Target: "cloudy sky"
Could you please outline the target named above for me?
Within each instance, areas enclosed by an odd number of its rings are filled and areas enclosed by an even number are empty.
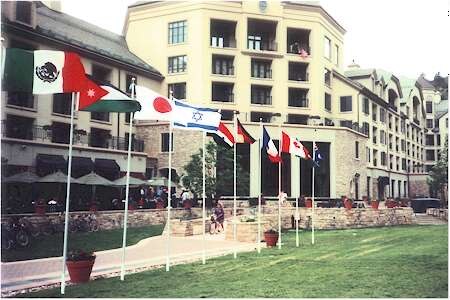
[[[350,64],[354,60],[364,68],[369,67],[385,68],[399,75],[415,77],[423,72],[431,80],[436,72],[447,75],[449,71],[448,59],[449,55],[449,45],[448,28],[450,28],[450,18],[447,13],[450,8],[450,0],[325,0],[321,0],[321,5],[346,29],[345,40],[345,65]],[[127,6],[137,0],[93,0],[89,1],[63,0],[62,11],[117,33],[122,32]]]

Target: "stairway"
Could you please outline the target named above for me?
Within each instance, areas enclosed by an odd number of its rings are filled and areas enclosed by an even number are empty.
[[[415,216],[417,225],[442,225],[447,224],[447,222],[431,215],[424,214],[420,213],[416,213]]]

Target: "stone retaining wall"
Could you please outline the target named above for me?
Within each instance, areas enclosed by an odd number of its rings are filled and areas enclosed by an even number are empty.
[[[407,224],[415,224],[415,217],[411,208],[405,208],[383,209],[376,210],[369,208],[363,208],[353,209],[348,211],[343,208],[315,208],[315,228],[320,229],[330,229],[353,228],[400,225]],[[167,211],[164,209],[146,209],[144,210],[135,210],[129,211],[128,220],[128,227],[134,227],[161,224],[165,223],[167,216]],[[95,214],[101,230],[122,228],[124,211],[102,211]],[[278,229],[278,206],[267,205],[262,208],[262,221],[267,222],[266,229],[273,228]],[[194,208],[188,210],[177,208],[171,210],[171,219],[202,218],[202,208]],[[27,217],[32,223],[37,224],[49,218],[54,223],[63,222],[64,216],[57,213],[48,213],[45,217],[39,216],[32,214],[14,215],[20,217]],[[282,209],[282,229],[292,228],[293,220],[296,211],[295,207],[285,206]],[[311,217],[312,209],[308,208],[299,208],[299,228],[311,228]],[[251,215],[256,216],[257,208],[241,207],[237,211],[237,215]],[[232,216],[233,208],[225,208],[225,217],[230,223]],[[69,216],[86,216],[91,212],[71,212]],[[1,222],[7,222],[13,215],[3,215]],[[209,220],[210,210],[207,210],[207,221]]]
[[[426,210],[426,214],[429,215],[431,215],[443,220],[448,221],[448,209],[433,208],[429,208]]]

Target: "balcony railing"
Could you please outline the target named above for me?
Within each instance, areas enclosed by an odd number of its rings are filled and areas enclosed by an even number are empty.
[[[309,45],[304,44],[300,42],[299,42],[297,46],[295,43],[288,45],[287,46],[287,53],[296,54],[300,54],[301,50],[302,49],[306,51],[308,55],[311,55],[311,50]]]
[[[309,105],[309,99],[307,98],[290,98],[288,102],[288,105],[291,107],[308,107]]]
[[[13,138],[25,140],[41,141],[43,142],[62,141],[67,140],[67,137],[59,136],[54,135],[50,126],[27,126],[27,130],[14,130],[14,124],[3,121],[1,122],[2,130],[2,138]],[[110,137],[106,137],[83,132],[75,130],[73,138],[73,143],[76,145],[82,145],[107,149],[124,150],[124,151],[128,150],[128,138],[112,136]],[[143,152],[145,144],[143,140],[133,139],[132,144],[132,151]],[[105,142],[100,142],[101,139]]]
[[[213,74],[222,75],[234,75],[234,66],[230,66],[232,67],[224,68],[213,68]]]
[[[221,95],[224,97],[213,96],[213,97],[212,101],[217,102],[234,102],[234,93],[227,93],[229,94]]]
[[[261,96],[257,97],[255,96],[251,98],[251,104],[269,105],[273,104],[272,103],[272,96]]]
[[[257,41],[249,39],[248,38],[247,45],[249,50],[266,51],[277,51],[277,43],[274,41]]]
[[[309,73],[307,72],[303,72],[305,73],[300,72],[296,73],[292,72],[293,73],[289,73],[289,80],[298,81],[309,81]]]

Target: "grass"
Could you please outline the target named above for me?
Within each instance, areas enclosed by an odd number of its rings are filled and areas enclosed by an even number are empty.
[[[81,285],[68,287],[65,296],[72,298],[84,297],[109,298],[155,298],[159,297],[170,298],[187,297],[192,298],[213,297],[211,298],[225,297],[242,298],[246,297],[307,298],[323,297],[344,298],[380,297],[384,298],[433,297],[448,297],[448,226],[398,226],[400,227],[348,230],[318,231],[316,235],[316,245],[310,245],[310,232],[301,232],[301,248],[295,248],[295,233],[289,232],[283,236],[283,249],[263,249],[259,255],[254,252],[239,254],[237,261],[230,255],[208,260],[206,264],[196,263],[173,266],[168,273],[164,268],[130,275],[122,283],[118,278],[100,279]],[[56,288],[23,295],[19,297],[60,297],[60,289]]]
[[[63,240],[63,233],[59,233],[51,236],[44,236],[32,239],[30,247],[24,248],[19,248],[8,251],[2,251],[1,256],[2,262],[6,262],[41,258],[62,256]],[[88,251],[97,251],[118,248],[122,247],[123,229],[115,229],[113,230],[108,230],[95,232],[75,233],[69,235],[68,240],[68,249],[82,249]],[[127,231],[127,245],[132,245],[145,238],[161,234],[163,230],[163,225],[153,225],[134,228],[130,227]]]

